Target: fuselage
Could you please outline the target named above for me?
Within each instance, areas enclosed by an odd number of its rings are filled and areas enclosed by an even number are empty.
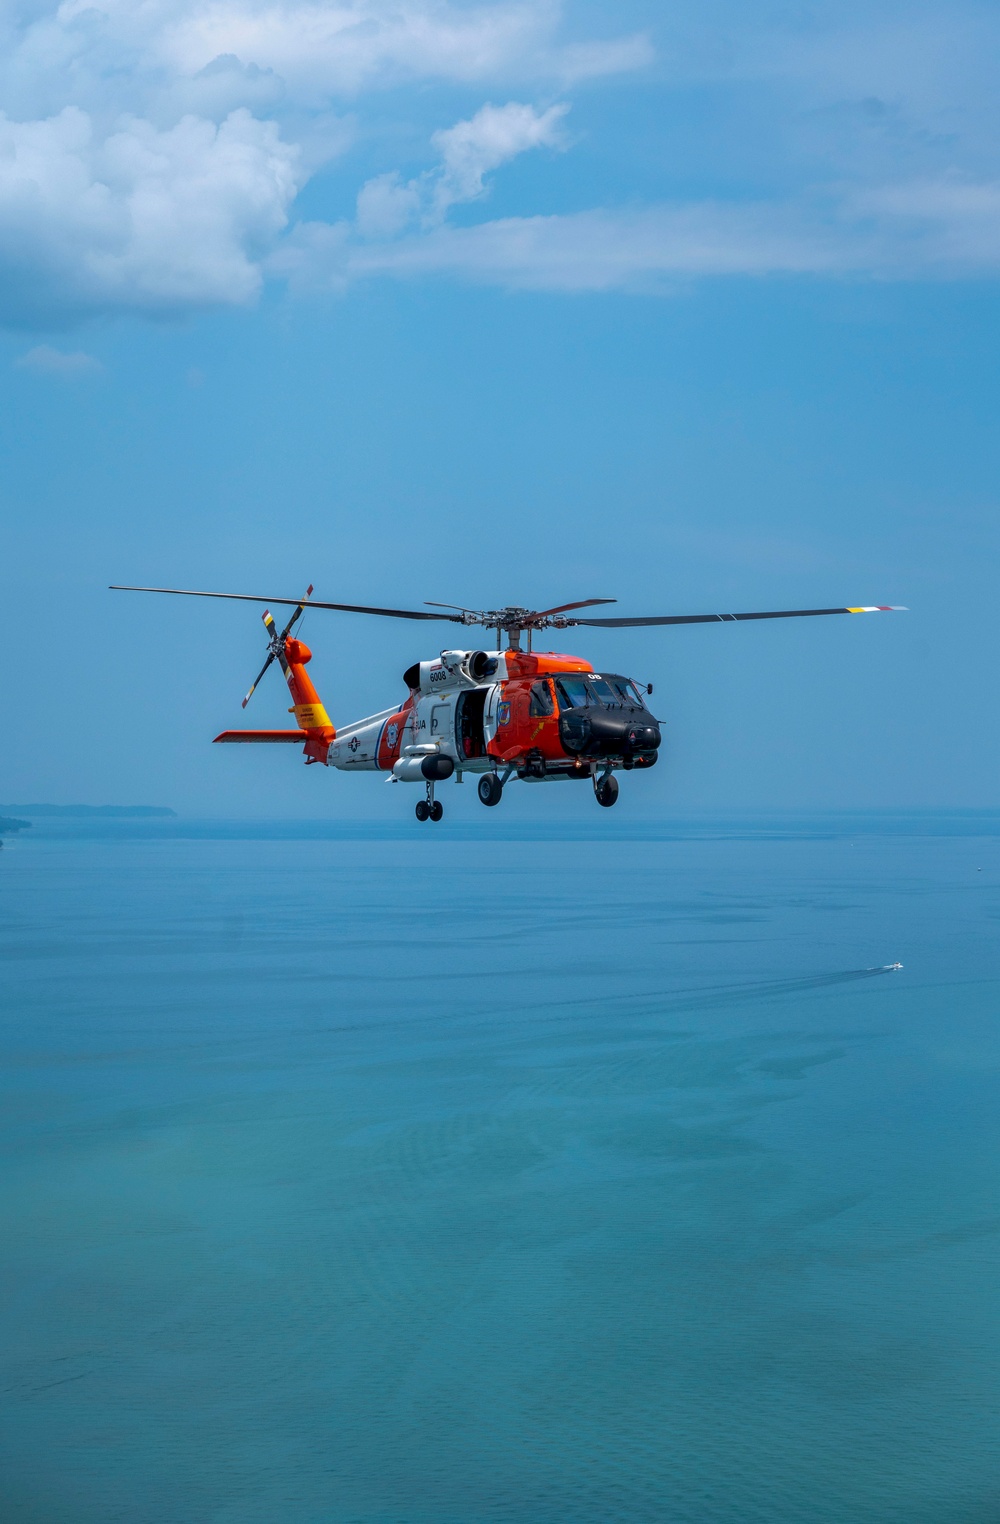
[[[662,735],[637,686],[617,674],[597,674],[587,661],[553,652],[444,651],[438,659],[413,665],[404,676],[409,690],[405,704],[339,727],[326,756],[327,765],[346,771],[382,771],[408,782],[420,777],[513,770],[521,779],[538,781],[592,777],[596,769],[651,767],[656,761]]]

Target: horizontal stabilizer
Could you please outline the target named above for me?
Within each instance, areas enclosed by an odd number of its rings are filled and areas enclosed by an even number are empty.
[[[303,743],[309,738],[304,730],[241,730],[239,731],[226,731],[215,737],[214,742],[245,743]]]

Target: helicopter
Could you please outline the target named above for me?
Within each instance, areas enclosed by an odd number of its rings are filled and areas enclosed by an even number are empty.
[[[414,807],[418,821],[441,821],[444,811],[434,789],[453,776],[461,784],[466,773],[476,777],[478,796],[486,807],[497,807],[509,782],[591,781],[597,804],[610,809],[620,796],[616,772],[651,768],[658,760],[663,731],[645,702],[654,689],[615,672],[597,672],[590,662],[575,656],[533,649],[533,638],[543,630],[582,626],[609,629],[900,611],[899,606],[866,606],[739,613],[634,617],[581,617],[577,612],[617,601],[594,597],[538,611],[516,606],[484,611],[429,601],[421,611],[314,601],[312,584],[301,599],[179,589],[111,585],[113,590],[218,598],[266,604],[262,617],[268,641],[266,660],[242,702],[244,710],[267,669],[277,660],[288,684],[297,728],[278,730],[225,730],[213,739],[218,743],[301,744],[306,765],[320,764],[347,772],[381,772],[388,782],[423,785],[424,795]],[[496,630],[495,649],[444,649],[437,658],[415,662],[403,673],[406,700],[347,726],[335,728],[306,670],[313,653],[292,631],[303,614],[311,608],[419,621],[441,621]],[[293,612],[280,632],[268,605],[292,607]]]

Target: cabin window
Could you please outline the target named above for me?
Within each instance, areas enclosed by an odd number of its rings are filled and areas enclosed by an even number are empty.
[[[557,686],[562,708],[587,707],[591,702],[591,695],[586,680],[581,676],[562,676],[557,681]]]
[[[534,682],[530,692],[529,715],[534,716],[548,716],[554,713],[554,702],[548,680]]]

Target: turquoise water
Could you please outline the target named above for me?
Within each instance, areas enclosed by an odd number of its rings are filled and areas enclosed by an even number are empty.
[[[1,852],[3,1102],[0,1503],[2,1524],[600,1524],[613,1520],[695,1524],[993,1524],[1000,1517],[999,1046],[1000,828],[993,817],[864,817],[637,826],[606,819],[545,831],[495,820],[434,828],[154,825],[34,827]],[[903,973],[867,971],[901,959]]]

